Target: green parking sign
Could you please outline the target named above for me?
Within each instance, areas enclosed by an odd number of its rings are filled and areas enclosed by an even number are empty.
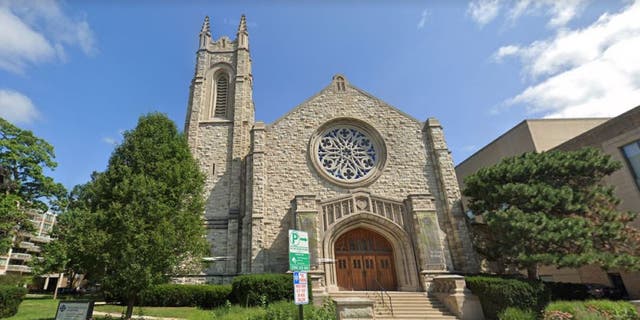
[[[289,258],[290,270],[295,271],[305,271],[310,270],[309,245],[308,233],[303,231],[295,230],[289,230]]]

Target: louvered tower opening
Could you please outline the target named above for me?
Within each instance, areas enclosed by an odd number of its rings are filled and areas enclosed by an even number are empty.
[[[226,117],[226,113],[228,101],[228,91],[229,83],[228,78],[226,74],[222,74],[217,77],[216,84],[216,93],[214,117],[222,117],[222,118]]]

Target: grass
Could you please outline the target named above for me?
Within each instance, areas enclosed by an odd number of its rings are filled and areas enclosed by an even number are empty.
[[[59,300],[54,300],[49,297],[35,298],[27,298],[20,304],[18,312],[15,316],[7,318],[5,319],[9,320],[54,320],[56,311]]]
[[[254,319],[263,317],[267,311],[263,308],[258,307],[246,308],[236,305],[232,305],[227,307],[221,307],[211,310],[204,310],[191,307],[134,307],[133,318],[140,315],[161,317],[180,318],[192,320],[237,320]],[[54,320],[59,300],[54,300],[49,296],[35,298],[31,297],[26,298],[21,304],[17,315],[5,319],[8,320]],[[94,308],[94,311],[114,313],[119,315],[125,311],[125,307],[116,305],[99,305]],[[287,308],[292,308],[292,302],[277,302],[272,304],[273,307]],[[307,313],[310,306],[305,306],[305,315]],[[102,319],[100,316],[95,319]]]
[[[194,320],[212,320],[214,311],[212,310],[204,310],[193,307],[134,307],[133,313],[134,317],[139,315],[174,318],[180,318]],[[123,314],[126,310],[126,306],[112,305],[99,305],[94,307],[94,311],[99,312],[105,312],[119,314]]]

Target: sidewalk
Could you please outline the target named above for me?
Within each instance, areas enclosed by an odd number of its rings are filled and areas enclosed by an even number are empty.
[[[141,316],[133,315],[132,318],[134,320],[142,319],[149,320],[186,320],[183,318],[167,318],[161,317],[145,316]],[[109,316],[113,318],[115,320],[120,319],[122,315],[122,313],[114,313],[102,312],[94,311],[92,315],[93,316]]]

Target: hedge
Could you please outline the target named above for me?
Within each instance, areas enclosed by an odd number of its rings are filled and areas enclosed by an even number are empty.
[[[291,300],[293,297],[293,279],[292,274],[252,274],[238,276],[233,279],[232,286],[232,295],[237,303],[248,306],[266,304],[276,301],[283,300]]]
[[[630,302],[603,300],[590,300],[586,301],[559,301],[549,304],[545,310],[543,320],[561,320],[565,319],[580,320],[639,320],[640,316],[634,306]]]
[[[189,307],[198,307],[207,309],[216,307],[225,304],[231,292],[231,286],[227,285],[192,285],[170,284],[163,284],[154,286],[142,292],[140,298],[139,305],[144,306]]]
[[[493,277],[475,276],[470,276],[465,279],[468,287],[473,293],[479,297],[483,310],[484,314],[487,319],[498,319],[498,315],[503,311],[509,307],[513,307],[523,310],[529,310],[535,313],[541,313],[550,300],[550,293],[541,281],[532,281],[512,279],[505,279]]]
[[[27,292],[27,289],[22,287],[10,286],[0,285],[0,318],[9,317],[14,315],[18,312],[18,307],[24,298]]]

